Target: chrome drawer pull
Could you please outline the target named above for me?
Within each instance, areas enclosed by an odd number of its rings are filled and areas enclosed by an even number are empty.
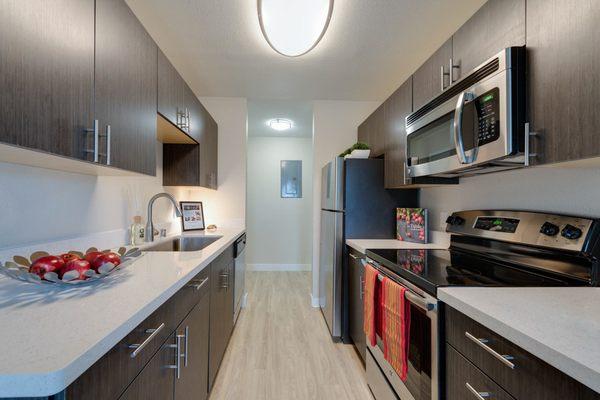
[[[481,392],[477,391],[474,387],[467,382],[465,384],[467,389],[479,400],[485,400],[491,397],[491,393],[489,392]]]
[[[503,355],[497,352],[486,344],[490,341],[488,339],[478,338],[469,333],[470,332],[465,331],[465,336],[472,341],[482,348],[498,360],[502,362],[506,366],[512,369],[515,369],[515,364],[510,360],[514,360],[514,357],[509,355]]]
[[[349,256],[355,260],[360,260],[364,259],[362,257],[358,257],[355,255],[351,253],[349,253]]]
[[[127,347],[134,350],[130,355],[131,358],[135,358],[154,338],[164,328],[165,324],[161,323],[157,328],[150,329],[146,329],[145,332],[151,334],[140,344],[131,344]]]
[[[183,356],[181,353],[181,341],[184,335],[176,335],[176,344],[168,344],[164,346],[167,348],[175,348],[175,365],[166,365],[165,368],[170,369],[175,369],[176,375],[176,379],[180,379],[181,365],[181,359]]]
[[[197,291],[199,290],[205,285],[209,278],[207,277],[200,281],[194,280],[191,281],[188,286],[193,288]]]

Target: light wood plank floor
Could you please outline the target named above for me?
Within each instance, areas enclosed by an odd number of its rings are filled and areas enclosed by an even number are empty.
[[[366,383],[365,374],[358,356],[352,346],[332,342],[321,312],[310,305],[310,272],[248,272],[247,276],[248,306],[241,313],[217,378],[210,400],[322,400],[343,399],[372,400],[371,395]]]

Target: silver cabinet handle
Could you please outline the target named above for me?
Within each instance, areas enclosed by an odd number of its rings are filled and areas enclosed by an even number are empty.
[[[171,348],[175,349],[175,365],[168,365],[164,367],[170,369],[175,369],[176,378],[180,380],[181,366],[181,360],[182,356],[181,351],[181,342],[183,338],[183,335],[176,335],[176,344],[168,344],[164,347]]]
[[[362,300],[364,296],[364,277],[362,276],[360,276],[360,287],[359,298]]]
[[[454,123],[453,128],[455,149],[460,163],[463,164],[471,164],[476,160],[478,151],[478,142],[472,150],[469,150],[470,154],[465,151],[463,138],[462,125],[464,105],[465,101],[473,100],[474,96],[473,93],[463,91],[458,98],[454,116]]]
[[[197,291],[201,289],[207,282],[210,279],[207,277],[200,281],[194,280],[191,281],[188,286],[193,288]]]
[[[440,90],[443,91],[446,89],[445,80],[446,76],[449,76],[449,74],[447,71],[446,73],[443,65],[441,66],[440,67]]]
[[[106,162],[107,165],[111,165],[111,125],[106,125],[106,138],[107,142],[106,157],[107,161]]]
[[[94,142],[92,150],[88,149],[83,150],[86,153],[93,153],[93,162],[97,163],[99,159],[99,154],[98,150],[99,146],[99,131],[98,133],[99,126],[99,122],[96,118],[93,123],[93,128],[89,129],[85,129],[86,134],[87,133],[93,133],[93,138]]]
[[[467,389],[479,400],[486,400],[486,399],[491,397],[491,394],[488,392],[481,392],[477,391],[474,387],[467,382],[465,384]]]
[[[355,260],[361,259],[355,255],[351,253],[349,253],[349,256]]]
[[[478,338],[473,335],[467,331],[465,331],[465,336],[501,362],[506,366],[512,369],[515,369],[515,364],[510,360],[514,360],[514,357],[509,355],[503,355],[497,352],[486,344],[489,343],[489,339]]]
[[[189,335],[189,326],[186,326],[185,328],[184,335],[184,339],[185,351],[183,355],[182,355],[184,359],[184,366],[187,367],[188,365],[188,345],[189,339],[188,341]]]
[[[157,328],[147,329],[146,328],[145,333],[151,334],[140,344],[131,344],[127,347],[134,350],[130,355],[131,358],[135,358],[148,344],[152,341],[165,326],[162,322]]]

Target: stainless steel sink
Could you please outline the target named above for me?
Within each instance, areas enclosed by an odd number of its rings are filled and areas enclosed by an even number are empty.
[[[198,251],[210,245],[222,237],[222,236],[191,236],[187,237],[181,237],[168,241],[156,244],[144,250],[145,251],[164,251],[175,252]]]

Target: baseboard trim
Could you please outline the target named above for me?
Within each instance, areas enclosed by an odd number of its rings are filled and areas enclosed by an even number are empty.
[[[311,271],[311,264],[247,264],[246,266],[248,271],[307,271]]]
[[[320,306],[319,301],[320,300],[311,293],[310,298],[311,296],[311,306],[314,308],[319,308]]]

